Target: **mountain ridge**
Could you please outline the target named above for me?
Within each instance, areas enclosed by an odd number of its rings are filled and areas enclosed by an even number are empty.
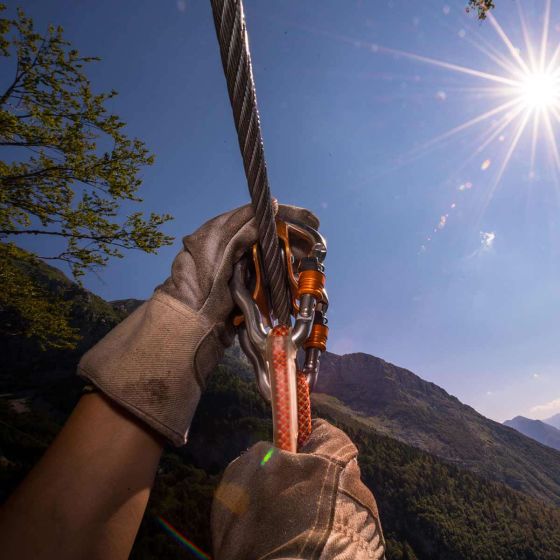
[[[560,430],[559,430],[543,421],[531,419],[519,415],[511,419],[503,422],[504,425],[510,427],[544,445],[560,451]]]
[[[560,505],[560,453],[544,446],[511,429],[487,419],[434,383],[424,380],[410,371],[363,352],[340,356],[327,352],[323,357],[316,391],[331,394],[347,407],[346,414],[369,417],[379,432],[432,454],[475,473],[506,484],[555,506]],[[59,270],[43,263],[33,272],[51,289],[60,292],[72,300],[72,323],[79,328],[84,337],[76,350],[40,353],[29,340],[0,339],[0,350],[3,356],[6,375],[0,377],[0,392],[16,384],[21,389],[36,388],[38,383],[47,385],[52,381],[74,373],[77,362],[82,353],[140,304],[141,300],[130,299],[108,302],[72,282]],[[236,359],[242,356],[236,346]]]
[[[558,429],[560,429],[560,413],[558,413],[542,421]]]
[[[434,383],[422,379],[411,371],[364,353],[347,354],[342,356],[327,353],[323,356],[316,391],[336,397],[347,409],[348,414],[352,411],[359,416],[366,418],[382,432],[403,442],[438,456],[489,479],[498,481],[552,504],[560,505],[560,452],[545,446],[511,429],[485,417]]]

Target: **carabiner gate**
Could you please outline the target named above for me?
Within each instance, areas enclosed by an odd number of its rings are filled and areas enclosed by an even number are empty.
[[[277,220],[276,227],[286,267],[291,298],[292,310],[295,322],[291,332],[291,339],[296,349],[304,348],[305,352],[303,366],[297,369],[305,374],[310,391],[314,388],[318,376],[321,353],[325,352],[328,333],[327,319],[328,297],[325,287],[324,261],[327,253],[327,242],[320,233],[306,224]],[[255,244],[248,255],[236,263],[230,286],[233,298],[242,313],[234,318],[241,347],[254,369],[259,392],[266,401],[271,402],[271,386],[270,365],[266,355],[267,337],[274,325],[262,272],[262,264],[257,244]],[[248,269],[252,262],[252,274]],[[247,284],[252,285],[251,292]]]

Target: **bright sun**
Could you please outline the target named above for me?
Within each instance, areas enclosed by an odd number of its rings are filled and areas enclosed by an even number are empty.
[[[560,103],[560,85],[557,74],[550,72],[537,72],[535,73],[529,73],[521,80],[520,87],[520,95],[522,103],[529,109],[542,110],[546,110]]]
[[[382,51],[469,76],[482,83],[462,88],[466,92],[488,100],[490,107],[485,111],[443,133],[415,149],[413,153],[414,157],[438,145],[443,146],[453,137],[479,125],[486,124],[477,140],[475,152],[465,159],[465,164],[472,159],[497,146],[501,146],[501,161],[494,161],[495,174],[489,192],[489,198],[499,183],[525,132],[530,135],[530,166],[528,178],[533,180],[537,175],[536,170],[537,146],[541,145],[547,150],[549,158],[553,163],[555,175],[560,181],[560,142],[557,137],[560,126],[560,41],[549,38],[552,0],[544,0],[544,10],[541,10],[543,23],[541,33],[531,33],[520,1],[518,6],[522,39],[516,46],[492,14],[488,14],[488,21],[500,39],[506,50],[500,49],[479,34],[469,42],[495,64],[495,72],[465,66],[412,53],[375,45],[371,47],[376,52]],[[483,169],[487,169],[491,166],[487,164]]]

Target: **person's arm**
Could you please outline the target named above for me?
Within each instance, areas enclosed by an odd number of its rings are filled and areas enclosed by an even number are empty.
[[[59,435],[33,470],[3,507],[0,516],[0,540],[3,559],[9,559],[127,559],[143,516],[162,450],[163,440],[143,424],[99,394],[84,395]]]
[[[83,356],[77,371],[103,394],[83,397],[60,434],[40,462],[6,504],[0,518],[0,552],[3,558],[32,559],[97,558],[116,560],[128,556],[142,517],[161,453],[161,444],[154,432],[178,446],[185,444],[190,424],[206,381],[235,335],[230,315],[235,307],[228,287],[234,265],[258,239],[252,207],[246,206],[214,218],[183,240],[183,249],[174,260],[170,277],[156,289],[154,295],[117,326]],[[319,227],[317,218],[306,209],[279,205],[278,217]]]

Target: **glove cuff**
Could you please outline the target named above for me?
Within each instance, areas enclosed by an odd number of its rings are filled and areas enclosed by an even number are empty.
[[[156,292],[152,298],[137,309],[83,356],[78,365],[78,374],[86,378],[115,402],[142,420],[177,446],[186,443],[188,430],[201,394],[200,384],[195,373],[195,364],[199,347],[204,349],[202,354],[209,355],[208,349],[218,345],[212,332],[212,326],[197,313],[165,293]],[[209,354],[218,354],[216,350]]]

